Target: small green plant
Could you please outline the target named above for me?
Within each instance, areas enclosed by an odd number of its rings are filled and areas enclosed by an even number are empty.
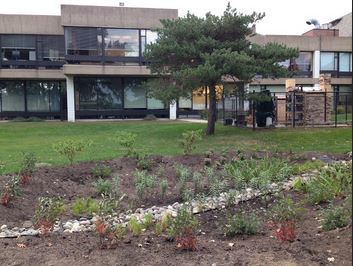
[[[177,217],[173,221],[168,231],[168,235],[173,239],[175,239],[177,243],[177,247],[182,250],[188,250],[192,251],[196,250],[197,246],[196,236],[196,230],[198,226],[198,221],[193,215],[191,211],[188,207],[182,206],[178,211]]]
[[[155,185],[156,181],[156,178],[152,175],[147,174],[146,171],[136,171],[134,175],[135,177],[135,188],[139,199],[143,199],[147,191],[152,189]]]
[[[20,180],[21,180],[19,176],[12,176],[9,180],[5,185],[2,190],[0,196],[0,203],[5,206],[8,206],[11,200],[12,200],[16,197],[21,194],[20,184]]]
[[[152,226],[153,222],[153,215],[150,213],[148,213],[144,215],[143,222],[143,227],[147,230]]]
[[[293,199],[287,198],[280,198],[276,203],[269,211],[269,221],[268,226],[273,230],[273,234],[278,240],[291,242],[295,240],[296,236],[295,227],[296,229],[296,222],[300,220],[304,211],[304,210],[298,203],[294,203]]]
[[[186,155],[190,155],[195,148],[196,148],[195,145],[196,141],[201,140],[202,138],[202,130],[193,131],[191,130],[183,133],[182,134],[182,138],[180,142],[181,145],[183,149],[183,153]]]
[[[168,187],[168,181],[167,179],[163,179],[160,183],[160,193],[162,198],[164,198],[166,194]]]
[[[352,185],[352,164],[350,163],[346,165],[342,164],[334,164],[320,171],[317,176],[313,178],[308,182],[307,187],[308,197],[308,201],[314,204],[318,204],[323,202],[327,202],[332,200],[338,196],[343,196],[348,193]]]
[[[65,207],[64,202],[60,199],[56,198],[40,197],[38,200],[38,205],[36,209],[34,218],[35,224],[37,227],[41,229],[41,233],[45,235],[49,233],[52,228],[53,228],[54,224],[65,211]]]
[[[92,173],[93,177],[98,178],[106,179],[107,178],[111,177],[112,173],[112,169],[109,167],[102,165],[97,165],[93,168]]]
[[[53,149],[57,152],[63,156],[65,156],[69,161],[72,165],[77,154],[78,153],[83,151],[92,144],[88,141],[78,140],[67,139],[59,142],[53,145]]]
[[[167,229],[171,226],[172,220],[171,214],[167,213],[162,216],[161,220],[156,223],[155,231],[157,235],[161,235],[162,233],[167,231]]]
[[[141,155],[138,155],[137,167],[139,170],[143,170],[150,171],[152,168],[153,162],[148,156],[144,154],[139,154]]]
[[[305,173],[309,171],[317,169],[321,169],[324,165],[324,163],[323,162],[319,160],[314,160],[316,161],[307,161],[303,163],[297,163],[292,166],[293,170],[293,174],[300,174]]]
[[[293,189],[298,192],[307,192],[307,182],[305,181],[300,177],[296,177],[294,181],[293,182]]]
[[[133,236],[140,236],[142,233],[144,228],[143,224],[139,222],[135,216],[132,216],[129,221],[128,223],[128,227],[131,232],[132,232]]]
[[[127,228],[121,224],[117,224],[115,228],[114,234],[115,232],[115,237],[119,240],[123,240],[125,237],[127,233]]]
[[[266,189],[273,182],[281,182],[291,175],[293,171],[286,161],[279,159],[275,158],[271,158],[265,157],[265,158],[257,160],[256,159],[242,160],[235,159],[225,165],[225,170],[228,176],[234,183],[237,189],[243,189],[248,187],[252,187],[258,189]]]
[[[179,192],[179,193],[181,196],[186,188],[187,182],[189,178],[190,174],[190,172],[188,168],[180,164],[176,164],[175,167],[177,181]]]
[[[253,214],[252,215],[243,213],[239,213],[232,216],[229,216],[226,223],[224,230],[225,230],[225,235],[228,236],[233,237],[237,235],[253,235],[258,233],[260,229],[260,224],[259,220],[257,216]]]
[[[76,216],[88,215],[92,215],[93,213],[97,213],[99,208],[98,204],[94,199],[90,198],[81,198],[83,199],[79,199],[75,200],[71,208],[72,214]]]
[[[231,206],[235,204],[236,199],[236,195],[237,195],[236,191],[232,189],[233,190],[229,190],[227,194],[227,206]]]
[[[5,167],[5,164],[1,161],[0,162],[0,174],[1,176]]]
[[[33,176],[33,175],[35,171],[35,165],[37,161],[37,159],[34,153],[30,152],[25,152],[23,153],[22,154],[22,159],[20,169],[21,182],[22,184],[26,184],[28,183],[31,176]]]
[[[120,210],[121,203],[126,196],[125,194],[123,195],[119,198],[115,197],[111,194],[105,195],[107,194],[102,194],[102,198],[98,201],[98,212],[99,216],[104,217],[102,216],[108,215],[114,212],[118,212],[119,208]]]
[[[202,179],[202,175],[198,172],[194,172],[192,178],[193,185],[194,189],[194,193],[196,194],[201,193],[201,192],[203,188]]]
[[[323,229],[326,231],[333,230],[337,228],[341,228],[346,226],[349,224],[351,217],[350,211],[347,209],[343,207],[336,207],[330,206],[328,209],[324,210],[323,215],[324,215],[324,219],[322,223]]]
[[[216,173],[216,172],[213,168],[209,167],[206,167],[205,170],[206,175],[208,180],[209,188],[209,194],[212,196],[217,196],[225,190],[227,186],[227,184],[226,180],[223,179],[221,175]]]
[[[97,191],[100,195],[105,194],[103,195],[108,195],[112,193],[112,182],[109,180],[105,180],[101,178],[99,178],[95,183],[96,189]]]
[[[137,135],[127,131],[117,131],[114,137],[115,141],[125,150],[125,156],[130,157],[135,157],[137,156],[136,145],[136,141]]]
[[[181,196],[183,201],[187,202],[192,200],[194,196],[194,194],[193,190],[189,188],[185,188],[183,191]]]

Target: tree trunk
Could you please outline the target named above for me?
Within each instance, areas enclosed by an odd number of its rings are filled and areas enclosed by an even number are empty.
[[[215,131],[216,113],[216,89],[215,85],[211,85],[210,87],[209,85],[209,102],[208,119],[208,123],[207,128],[206,135],[214,135]]]

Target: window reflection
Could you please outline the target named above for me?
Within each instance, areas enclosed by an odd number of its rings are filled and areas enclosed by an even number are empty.
[[[139,56],[139,39],[138,30],[118,29],[103,29],[105,56],[110,56],[119,57],[130,56],[135,57]]]
[[[2,111],[25,111],[24,85],[24,83],[23,82],[13,81],[0,81],[0,91],[1,97],[0,97],[2,104],[1,102]]]
[[[3,35],[1,39],[1,46],[2,60],[6,61],[10,60],[14,60],[18,61],[20,60],[24,60],[28,61],[29,60],[33,61],[36,60],[36,50],[35,37],[27,35]]]

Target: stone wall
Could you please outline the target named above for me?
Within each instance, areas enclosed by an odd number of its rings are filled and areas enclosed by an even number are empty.
[[[325,96],[325,92],[306,92],[304,99],[304,125],[310,125],[327,124],[331,123],[331,116],[333,109],[333,99],[334,101],[333,93],[327,93]],[[326,105],[326,118],[325,115],[325,103]],[[325,99],[326,96],[326,101]]]

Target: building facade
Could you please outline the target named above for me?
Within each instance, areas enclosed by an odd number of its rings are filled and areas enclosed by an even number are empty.
[[[178,17],[178,11],[174,9],[163,9],[61,5],[61,16],[0,15],[0,119],[10,119],[16,117],[40,117],[48,119],[59,119],[71,121],[87,118],[141,118],[150,113],[158,117],[175,118],[179,115],[198,112],[208,108],[207,90],[196,90],[190,99],[179,99],[177,105],[166,106],[157,99],[149,98],[142,82],[151,77],[143,55],[146,44],[153,42],[157,36],[152,30],[161,26],[160,19],[173,19]],[[352,91],[352,37],[312,35],[294,36],[279,35],[273,36],[254,35],[250,40],[259,44],[270,42],[282,43],[300,50],[299,57],[283,62],[283,66],[297,70],[295,78],[298,85],[314,88],[318,86],[320,73],[330,73],[332,77],[332,84],[342,90]],[[250,84],[250,90],[268,89],[273,92],[285,93],[285,79],[263,79],[259,77]]]

